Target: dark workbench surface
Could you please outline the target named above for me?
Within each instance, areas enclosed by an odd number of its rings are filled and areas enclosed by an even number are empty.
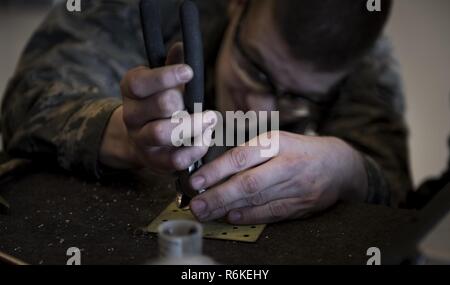
[[[10,215],[0,215],[0,250],[32,264],[65,264],[67,259],[66,252],[68,248],[74,246],[81,249],[82,264],[142,264],[157,257],[157,237],[153,235],[145,235],[139,229],[145,226],[163,210],[174,197],[174,186],[172,180],[141,173],[119,177],[101,182],[88,182],[57,170],[40,169],[1,185],[0,193],[11,205]],[[368,258],[365,253],[369,247],[379,247],[382,251],[392,245],[393,238],[403,228],[414,221],[417,212],[363,204],[339,204],[325,213],[307,220],[287,222],[268,226],[257,243],[251,244],[212,240],[204,240],[204,253],[221,263],[230,264],[365,264]]]

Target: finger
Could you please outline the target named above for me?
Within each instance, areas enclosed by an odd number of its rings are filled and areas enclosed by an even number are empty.
[[[263,164],[257,167],[236,175],[223,183],[215,187],[210,189],[193,200],[201,200],[206,206],[203,211],[199,211],[194,206],[192,209],[193,213],[199,220],[206,221],[217,219],[227,214],[230,210],[238,208],[250,206],[254,200],[262,204],[261,199],[266,199],[266,197],[262,197],[264,191],[284,182],[290,178],[290,174],[286,169],[284,164],[276,161]]]
[[[301,199],[295,198],[279,200],[272,201],[262,206],[244,208],[232,211],[228,215],[228,221],[233,224],[243,225],[272,223],[288,219],[302,218],[309,213],[310,206],[307,204],[302,204]]]
[[[208,216],[207,220],[212,220],[220,218],[228,214],[230,211],[238,209],[263,205],[271,201],[275,200],[291,198],[295,198],[297,193],[289,193],[294,191],[283,191],[285,186],[286,182],[280,184],[272,186],[261,191],[250,197],[244,198],[240,200],[234,202],[222,208],[219,208],[215,210]]]
[[[141,147],[152,146],[181,146],[180,141],[185,142],[190,140],[195,137],[202,136],[208,128],[214,128],[217,121],[217,115],[212,111],[205,111],[207,112],[187,115],[176,123],[169,119],[150,122],[140,129],[135,132],[131,132],[130,135],[136,144]]]
[[[230,212],[237,209],[260,206],[264,205],[272,201],[279,200],[295,198],[301,199],[303,203],[307,204],[316,201],[314,194],[310,191],[302,191],[292,185],[292,181],[284,181],[286,182],[269,187],[264,190],[259,192],[253,196],[239,200],[230,204],[225,207],[226,211],[225,212],[222,207],[214,211],[210,216],[211,220],[220,218],[224,216]]]
[[[208,151],[210,143],[212,139],[212,135],[213,131],[212,128],[208,128],[203,135],[205,140],[204,144],[200,146],[193,146],[189,147],[175,148],[175,151],[170,155],[169,166],[171,170],[180,171],[185,170],[205,156]]]
[[[183,95],[178,89],[170,89],[143,100],[133,100],[128,98],[124,98],[123,107],[123,118],[124,122],[128,128],[132,129],[141,127],[152,120],[167,119],[171,118],[176,112],[184,110]]]
[[[264,147],[254,146],[240,146],[230,150],[215,160],[203,166],[190,180],[191,186],[197,190],[204,189],[212,186],[226,178],[232,175],[252,167],[254,167],[270,160],[271,158],[262,155],[261,151]]]
[[[125,76],[121,83],[121,88],[122,96],[134,99],[144,99],[156,93],[164,91],[168,89],[176,88],[190,81],[193,77],[193,70],[188,65],[182,64],[178,64],[176,65],[166,66],[159,68],[152,69],[144,67],[140,67],[130,70]]]
[[[166,65],[169,65],[180,64],[184,62],[184,54],[183,43],[181,42],[177,42],[169,49],[168,54],[166,60]]]
[[[157,168],[158,172],[163,174],[172,173],[176,171],[180,171],[188,169],[194,163],[199,160],[206,154],[208,150],[208,146],[201,146],[197,147],[184,147],[180,148],[168,147],[153,147],[149,148],[142,152],[142,158],[145,160],[143,164],[151,168]]]

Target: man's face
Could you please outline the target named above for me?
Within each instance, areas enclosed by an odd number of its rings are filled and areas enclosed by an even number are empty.
[[[320,94],[325,95],[341,78],[345,76],[346,72],[316,72],[310,64],[297,60],[289,54],[289,49],[276,29],[271,14],[271,1],[264,1],[262,5],[251,5],[250,9],[245,9],[245,4],[236,5],[232,11],[229,26],[226,33],[219,56],[216,73],[217,102],[220,111],[242,110],[267,111],[279,110],[274,92],[282,97],[284,93],[290,93],[295,99],[295,94]]]

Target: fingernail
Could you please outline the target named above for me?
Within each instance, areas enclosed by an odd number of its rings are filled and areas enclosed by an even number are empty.
[[[191,183],[194,190],[201,190],[203,188],[206,181],[204,177],[202,176],[195,176],[194,178],[193,176]]]
[[[239,212],[237,211],[233,211],[229,213],[229,221],[233,223],[234,222],[239,222],[241,220],[242,216],[243,215]]]
[[[204,123],[206,120],[206,122],[208,126],[212,126],[216,125],[217,121],[217,116],[215,112],[213,111],[208,111],[204,113]]]
[[[192,77],[193,76],[193,72],[191,68],[187,66],[183,65],[179,67],[178,67],[177,71],[177,75],[178,75],[180,81],[184,82],[189,81]]]
[[[208,123],[208,127],[212,127],[216,125],[216,120],[214,119],[210,120]]]
[[[204,213],[206,209],[207,205],[206,204],[203,200],[196,200],[192,201],[190,206],[192,211],[193,211],[195,215],[199,217],[203,217],[205,213]]]
[[[215,118],[211,119],[208,126],[215,126],[217,122]]]

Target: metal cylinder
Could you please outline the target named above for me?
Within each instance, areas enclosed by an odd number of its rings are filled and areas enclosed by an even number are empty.
[[[202,256],[202,238],[203,232],[202,225],[198,222],[187,220],[174,220],[172,221],[168,221],[161,224],[158,229],[158,234],[159,252],[161,258],[177,258],[197,256]]]

